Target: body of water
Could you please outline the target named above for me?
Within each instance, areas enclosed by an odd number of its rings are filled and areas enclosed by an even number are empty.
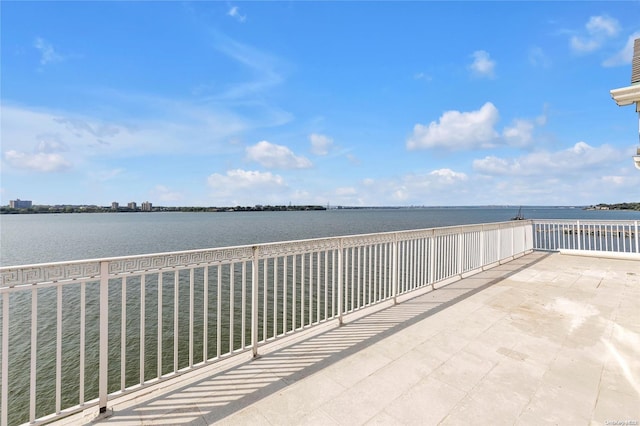
[[[447,208],[357,209],[339,209],[323,211],[261,212],[190,213],[175,212],[157,213],[36,214],[32,215],[0,215],[0,266],[6,266],[186,250],[335,236],[415,229],[454,225],[505,221],[519,213],[516,207],[451,207]],[[531,207],[521,209],[525,218],[556,219],[640,220],[640,212],[628,211],[601,211],[566,208]]]

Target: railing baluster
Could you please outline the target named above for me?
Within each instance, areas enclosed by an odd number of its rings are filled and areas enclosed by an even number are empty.
[[[300,324],[301,328],[305,328],[305,262],[306,254],[303,253],[301,256],[301,278],[300,295],[301,313],[300,320]]]
[[[373,276],[372,280],[373,288],[373,299],[376,303],[378,300],[379,293],[378,291],[379,279],[377,271],[378,261],[378,244],[373,245]]]
[[[235,263],[230,263],[229,266],[229,330],[229,353],[233,353],[234,349],[234,325],[235,303],[234,297],[235,293],[234,283],[235,269]]]
[[[245,349],[247,345],[246,344],[246,262],[242,262],[242,273],[241,271],[242,278],[242,296],[241,301],[242,305],[241,310],[241,349]]]
[[[163,275],[162,271],[158,271],[157,296],[157,318],[158,323],[157,332],[157,378],[161,378],[163,373],[162,371],[163,367],[163,362],[162,358],[163,354],[163,302],[162,298],[163,290]]]
[[[391,294],[391,283],[389,279],[389,252],[388,254],[389,244],[385,243],[383,246],[382,272],[383,278],[382,277],[383,283],[383,289],[384,299],[392,297]]]
[[[79,404],[80,406],[84,405],[85,391],[85,369],[86,335],[86,283],[83,281],[80,285],[80,330],[79,365]]]
[[[363,307],[362,294],[363,290],[362,263],[362,252],[359,246],[357,248],[353,247],[350,249],[352,253],[352,260],[351,262],[352,266],[351,270],[352,300],[352,304],[356,303],[357,308]],[[354,270],[356,263],[356,259],[353,257],[355,252],[357,259],[357,277],[356,276],[356,271]],[[355,299],[354,298],[353,291],[357,292]],[[357,280],[355,281],[353,280],[357,278]]]
[[[100,295],[99,334],[99,407],[100,413],[105,413],[107,409],[108,385],[108,307],[109,261],[102,261],[100,264]]]
[[[420,238],[418,241],[418,287],[420,287],[424,286],[424,238]]]
[[[267,342],[268,336],[268,328],[267,330],[268,322],[268,305],[267,307],[268,299],[268,265],[269,259],[265,258],[263,261],[263,304],[262,327],[262,332],[263,340]]]
[[[139,378],[140,380],[140,384],[145,384],[145,344],[146,312],[145,308],[146,284],[146,275],[142,273],[141,277],[140,290],[140,351],[139,364],[140,374]]]
[[[391,283],[392,291],[392,295],[394,304],[397,304],[398,286],[398,271],[399,267],[398,262],[398,237],[397,233],[394,233],[393,241],[392,246],[392,259],[391,263],[392,273]]]
[[[0,399],[0,425],[5,426],[8,424],[8,382],[9,346],[9,323],[10,319],[9,304],[10,295],[7,291],[2,294],[2,301],[3,305],[2,310],[2,365]]]
[[[285,334],[289,331],[288,328],[288,257],[286,254],[283,258],[283,291],[282,314],[282,326],[283,334]]]
[[[127,333],[127,306],[126,302],[127,296],[127,276],[123,276],[121,280],[121,343],[120,341],[121,349],[121,356],[120,369],[121,383],[120,388],[122,392],[126,387],[126,350],[128,346],[126,337]]]
[[[218,263],[217,268],[217,288],[216,290],[217,294],[216,298],[217,302],[216,321],[216,356],[219,360],[222,354],[221,352],[222,348],[222,265]]]
[[[320,323],[320,314],[321,306],[320,302],[321,298],[321,273],[320,275],[321,267],[321,255],[319,250],[316,254],[316,281],[317,285],[316,298],[316,323]]]
[[[350,281],[345,281],[345,286],[350,287],[350,292],[346,292],[346,297],[351,300],[345,304],[345,309],[347,312],[352,311],[359,308],[361,304],[356,304],[357,294],[356,296],[357,283],[353,280],[355,280],[355,262],[356,250],[353,246],[345,250],[345,265],[349,265],[351,266],[346,268],[350,269]]]
[[[252,246],[252,267],[251,286],[252,290],[251,297],[251,331],[252,353],[254,358],[258,356],[258,329],[259,325],[258,312],[258,290],[259,252],[257,246]]]
[[[314,286],[313,288],[314,283],[313,276],[313,253],[309,253],[309,287],[308,298],[309,302],[308,307],[308,317],[309,325],[313,324],[313,294]]]
[[[37,331],[38,296],[38,292],[37,287],[32,288],[31,305],[31,349],[30,372],[30,400],[29,404],[30,408],[30,413],[29,417],[31,423],[34,423],[36,416],[36,392],[37,386],[36,382],[37,374]],[[3,354],[8,351],[8,347],[3,344]],[[7,292],[4,296],[8,296]],[[3,384],[3,392],[5,388]],[[5,377],[3,372],[3,379]]]
[[[401,259],[402,259],[400,263],[401,267],[400,269],[401,275],[400,274],[401,280],[401,285],[402,293],[408,292],[407,277],[407,241],[403,240],[401,243]]]
[[[335,317],[336,313],[336,272],[337,267],[336,260],[336,250],[332,250],[332,274],[331,272],[332,278],[332,294],[331,298],[332,314],[332,318]]]
[[[297,257],[298,257],[295,253],[292,260],[292,328],[291,326],[292,331],[296,331],[297,315],[298,311],[296,298],[297,294]]]
[[[371,269],[370,260],[371,246],[367,245],[362,247],[362,269],[363,267],[362,275],[363,297],[363,301],[361,307],[364,307],[369,305],[371,297]]]
[[[328,320],[328,295],[329,277],[328,268],[329,264],[328,257],[328,252],[329,251],[325,250],[324,255],[324,292],[324,320]]]
[[[343,277],[344,273],[343,268],[343,241],[344,240],[340,239],[339,248],[337,257],[338,267],[338,321],[341,326],[343,323]]]
[[[463,234],[459,233],[455,239],[455,246],[457,246],[456,255],[456,273],[454,274],[461,275],[463,271],[463,251],[462,253],[463,245]]]
[[[189,339],[188,343],[189,347],[189,367],[192,368],[194,361],[194,318],[195,298],[194,289],[195,271],[193,267],[189,269]]]
[[[179,270],[174,269],[174,293],[173,302],[174,306],[173,315],[173,337],[174,335],[173,344],[173,373],[177,372],[179,368]]]
[[[273,304],[273,337],[275,338],[278,334],[278,302],[277,298],[278,294],[278,259],[276,256],[273,260]]]
[[[208,292],[209,288],[209,266],[205,266],[203,273],[203,332],[202,336],[203,342],[203,362],[207,363],[208,357],[208,326],[209,294]]]
[[[62,388],[61,384],[62,380],[62,310],[63,306],[62,287],[59,283],[57,286],[57,310],[56,343],[56,393],[55,391],[56,399],[56,414],[61,413],[61,399],[62,397],[61,392]]]

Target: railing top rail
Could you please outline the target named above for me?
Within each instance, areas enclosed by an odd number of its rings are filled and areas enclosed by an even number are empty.
[[[613,225],[617,224],[628,225],[633,225],[636,223],[640,222],[640,217],[639,220],[632,220],[628,219],[622,220],[608,220],[586,219],[532,219],[533,224],[551,224],[555,223],[570,224],[575,224],[578,222],[581,224],[600,224]]]

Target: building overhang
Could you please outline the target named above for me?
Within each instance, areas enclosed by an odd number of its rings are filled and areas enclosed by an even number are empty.
[[[640,84],[634,84],[636,85],[629,86],[622,88],[610,90],[610,94],[618,106],[625,106],[640,102]]]

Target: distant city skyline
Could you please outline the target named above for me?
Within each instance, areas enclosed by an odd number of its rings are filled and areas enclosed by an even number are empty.
[[[640,175],[630,160],[638,144],[637,116],[633,108],[617,108],[608,91],[629,85],[633,39],[640,37],[639,2],[63,2],[3,2],[1,21],[1,140],[0,205],[22,197],[47,206],[60,203],[106,205],[118,199],[167,206],[231,206],[280,205],[284,199],[298,205],[391,206],[582,205],[639,201]]]

